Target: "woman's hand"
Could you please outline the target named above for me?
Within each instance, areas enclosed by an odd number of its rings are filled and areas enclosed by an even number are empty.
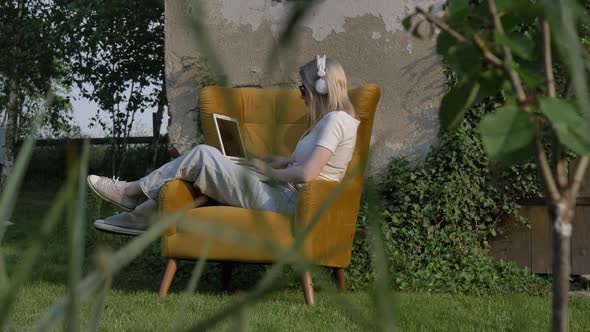
[[[273,155],[269,156],[265,156],[261,158],[271,167],[277,169],[282,169],[287,167],[291,161],[291,159],[286,157],[280,156]]]
[[[259,172],[263,174],[267,174],[269,171],[270,167],[268,163],[262,160],[257,158],[254,158],[249,161],[252,166]]]

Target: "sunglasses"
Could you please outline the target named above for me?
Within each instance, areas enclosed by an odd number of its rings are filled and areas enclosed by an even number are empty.
[[[306,95],[306,89],[304,85],[302,84],[301,83],[298,87],[300,91],[302,97],[305,97]]]

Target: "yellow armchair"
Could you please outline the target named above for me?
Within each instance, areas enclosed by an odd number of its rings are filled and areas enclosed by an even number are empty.
[[[367,158],[375,110],[380,97],[380,90],[375,84],[368,84],[348,92],[361,121],[357,135],[357,144],[341,188],[339,183],[320,180],[312,181],[303,185],[299,192],[294,217],[267,211],[258,211],[226,206],[209,206],[185,210],[187,221],[170,226],[161,239],[161,255],[168,258],[167,267],[160,288],[160,296],[166,296],[176,270],[178,259],[197,259],[206,254],[206,259],[215,261],[272,263],[293,244],[294,232],[304,229],[313,223],[303,242],[302,253],[306,259],[316,264],[333,268],[339,289],[345,291],[345,269],[350,263],[352,247],[361,196],[365,163]],[[200,120],[206,144],[219,148],[220,146],[213,121],[213,113],[224,114],[238,119],[246,148],[257,155],[274,154],[289,156],[308,125],[307,112],[297,90],[207,87],[201,90],[200,107]],[[197,193],[192,184],[179,180],[167,182],[161,189],[159,199],[160,210],[165,214],[177,213],[192,202]],[[305,298],[308,304],[313,304],[314,299],[310,273],[305,273],[302,279]],[[237,241],[230,234],[241,234],[247,241]],[[211,235],[211,229],[220,230],[215,236]],[[194,228],[210,230],[206,232],[196,232]],[[228,274],[221,278],[228,282]]]

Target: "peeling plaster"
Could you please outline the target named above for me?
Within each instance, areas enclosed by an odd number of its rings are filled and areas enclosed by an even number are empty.
[[[383,0],[360,1],[356,0],[323,0],[309,15],[302,23],[303,26],[311,29],[313,38],[318,41],[322,41],[332,33],[345,32],[344,28],[346,18],[370,15],[381,18],[385,25],[385,31],[394,32],[403,29],[402,22],[403,18],[413,11],[415,6],[426,8],[433,6],[438,9],[444,1],[438,0],[405,0],[401,1]],[[257,30],[265,21],[270,22],[271,30],[273,35],[276,39],[286,19],[285,15],[293,4],[288,2],[267,0],[241,0],[238,2],[224,1],[211,12],[213,20],[228,27],[232,26],[236,29],[241,26],[250,25],[253,31]]]
[[[303,61],[320,52],[332,54],[345,64],[350,86],[357,86],[369,82],[376,83],[382,90],[371,139],[371,155],[366,174],[373,175],[386,171],[392,157],[420,161],[437,140],[438,124],[438,105],[444,91],[445,76],[432,39],[415,40],[401,28],[401,19],[417,6],[428,8],[430,4],[441,0],[362,0],[322,0],[302,25],[297,35],[297,60]],[[266,59],[293,1],[283,0],[166,0],[166,70],[171,119],[169,130],[170,142],[181,154],[197,142],[198,92],[194,82],[200,78],[196,70],[184,70],[182,58],[200,56],[199,47],[195,42],[196,37],[179,19],[198,1],[204,5],[212,46],[216,51],[233,86],[279,87],[292,85],[294,78],[292,71],[279,73],[279,79],[268,80],[265,75]]]
[[[404,143],[397,140],[394,140],[388,139],[384,141],[384,145],[388,148],[398,151],[403,150],[403,149],[405,146],[405,144],[402,144]]]

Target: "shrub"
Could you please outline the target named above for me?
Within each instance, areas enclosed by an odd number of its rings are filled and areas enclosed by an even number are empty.
[[[35,183],[60,182],[64,180],[67,170],[66,159],[66,149],[65,145],[60,145],[56,146],[39,146],[35,147],[30,164],[28,165],[26,177],[27,181]],[[138,145],[129,145],[127,153],[126,167],[121,171],[121,179],[137,179],[145,175],[151,163],[153,156],[153,149],[152,145]],[[104,145],[94,145],[90,147],[89,174],[97,174],[107,176],[112,176],[111,166],[112,160],[112,155],[110,146]],[[157,165],[161,165],[169,160],[166,144],[159,145]]]
[[[537,293],[542,292],[546,284],[542,279],[510,263],[498,262],[486,254],[489,248],[488,237],[495,235],[496,226],[502,221],[525,223],[525,219],[519,216],[517,200],[541,195],[542,189],[536,175],[536,166],[532,163],[506,168],[495,167],[489,164],[475,125],[480,117],[494,107],[494,101],[490,100],[470,110],[466,120],[457,132],[440,134],[438,146],[433,147],[426,159],[412,168],[409,162],[403,158],[392,160],[387,174],[376,182],[383,201],[383,232],[386,240],[392,283],[396,289],[460,293],[486,294],[501,292],[518,292]],[[373,278],[368,248],[369,244],[361,240],[355,243],[350,271],[351,287],[362,288],[369,284]],[[365,224],[364,213],[359,214],[359,227]]]

